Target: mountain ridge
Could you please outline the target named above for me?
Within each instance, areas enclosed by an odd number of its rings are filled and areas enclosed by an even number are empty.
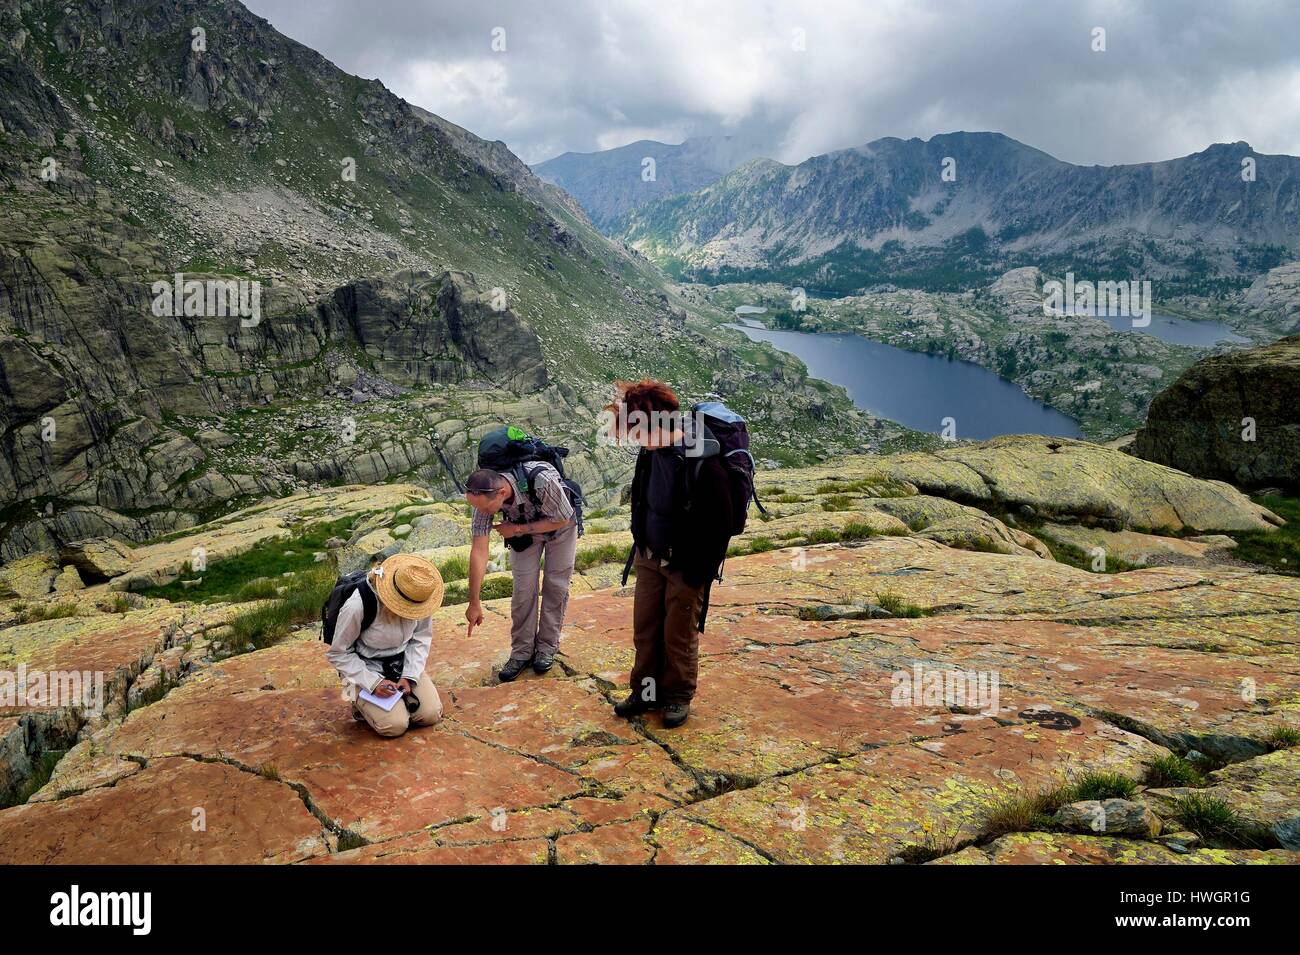
[[[938,133],[929,139],[887,137],[786,165],[772,160],[742,165],[693,193],[654,200],[626,212],[610,229],[676,275],[704,279],[742,273],[749,278],[785,265],[848,274],[879,258],[879,271],[909,272],[902,250],[932,250],[951,262],[965,258],[986,270],[1035,263],[1029,257],[1073,257],[1101,268],[1136,270],[1163,277],[1203,275],[1252,277],[1300,252],[1300,158],[1257,153],[1245,142],[1212,145],[1182,158],[1116,166],[1078,166],[996,132]],[[1245,160],[1256,180],[1244,182]],[[1110,248],[1093,248],[1105,236]]]
[[[691,192],[708,185],[740,164],[760,157],[756,142],[733,136],[689,137],[678,145],[643,139],[611,149],[583,153],[571,151],[534,165],[533,170],[542,178],[571,194],[596,225],[608,233],[621,217],[636,206],[654,198]],[[644,161],[648,158],[655,160],[653,179],[646,180]]]

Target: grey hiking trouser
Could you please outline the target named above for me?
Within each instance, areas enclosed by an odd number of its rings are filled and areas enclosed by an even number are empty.
[[[510,552],[513,577],[511,659],[528,660],[536,655],[552,656],[557,652],[566,609],[576,552],[577,527],[571,526],[558,531],[550,541],[538,536],[526,550]],[[543,555],[545,559],[545,577],[539,581]],[[540,613],[538,605],[540,591]]]

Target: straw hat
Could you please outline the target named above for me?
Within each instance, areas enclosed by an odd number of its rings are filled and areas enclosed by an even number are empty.
[[[426,559],[412,554],[397,554],[389,557],[378,567],[370,571],[369,582],[384,606],[398,616],[407,619],[420,619],[429,616],[441,606],[444,593],[444,584],[438,569]]]

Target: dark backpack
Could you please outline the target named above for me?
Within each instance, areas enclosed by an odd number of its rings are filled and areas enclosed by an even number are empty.
[[[767,513],[757,495],[754,481],[756,465],[750,450],[750,440],[745,419],[719,402],[703,402],[692,406],[690,420],[701,422],[704,429],[703,438],[717,440],[719,447],[719,454],[729,479],[732,503],[731,526],[732,537],[743,533],[746,525],[749,505],[751,499],[762,513]],[[702,462],[695,466],[697,473]]]
[[[373,622],[377,614],[378,604],[376,593],[365,583],[368,570],[360,570],[339,577],[321,609],[322,629],[321,638],[327,644],[332,644],[339,612],[344,603],[356,592],[360,592],[363,604],[361,631],[367,629]]]
[[[720,402],[701,402],[691,408],[691,428],[696,421],[702,425],[703,434],[692,434],[687,446],[710,440],[715,441],[729,481],[732,504],[730,519],[730,535],[734,536],[744,532],[747,520],[749,501],[753,500],[761,513],[767,513],[756,493],[754,482],[756,466],[749,448],[749,436],[746,420]],[[703,446],[704,455],[695,455],[693,465],[687,468],[687,495],[693,494],[692,483],[697,478],[706,456],[712,456],[712,449]],[[698,631],[704,633],[712,585],[712,579],[704,589],[697,627]],[[621,583],[626,586],[634,560],[637,546],[635,540],[627,556]],[[723,579],[720,565],[717,580]]]
[[[529,464],[542,463],[551,465],[558,473],[563,487],[573,508],[578,537],[584,534],[582,509],[585,502],[581,486],[565,475],[563,460],[570,453],[567,448],[549,445],[513,426],[503,426],[489,432],[480,440],[477,459],[477,467],[510,474],[521,492],[526,493],[534,506],[539,508],[540,502],[531,478],[535,468],[527,468]]]

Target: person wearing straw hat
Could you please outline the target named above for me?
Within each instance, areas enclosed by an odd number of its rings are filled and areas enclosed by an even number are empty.
[[[444,710],[437,689],[424,671],[432,641],[431,614],[441,606],[445,587],[438,569],[426,559],[410,554],[397,554],[371,570],[339,610],[334,636],[326,656],[344,680],[346,694],[353,702],[353,716],[387,738],[402,735],[410,727],[437,724]],[[362,630],[366,601],[361,588],[366,588],[378,599],[373,622]],[[395,693],[402,697],[388,708],[366,696],[388,703]]]

